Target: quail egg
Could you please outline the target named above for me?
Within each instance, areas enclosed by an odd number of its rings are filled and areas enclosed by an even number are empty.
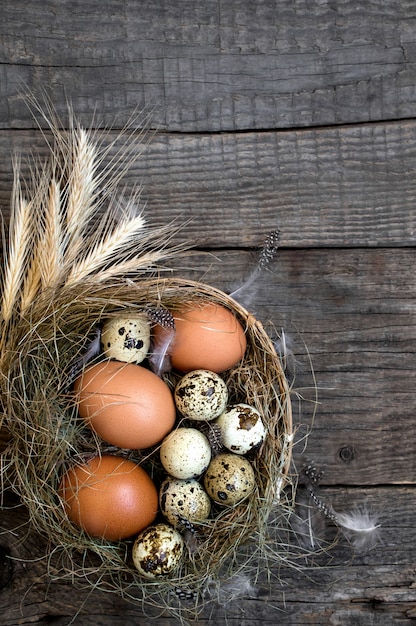
[[[160,510],[165,518],[174,526],[179,526],[187,521],[192,523],[206,520],[210,513],[211,505],[211,501],[208,495],[200,483],[194,479],[182,480],[169,477],[162,484],[160,488],[159,497]]]
[[[255,476],[253,468],[249,461],[244,457],[230,453],[223,453],[213,458],[204,476],[204,486],[209,496],[216,502],[223,505],[231,506],[242,501],[252,493],[255,487]]]
[[[183,416],[189,419],[200,421],[209,421],[215,419],[225,410],[228,399],[228,391],[225,383],[221,377],[217,374],[208,370],[195,370],[183,376],[177,384],[174,393],[174,397],[176,406]]]
[[[163,466],[167,473],[176,478],[185,479],[194,478],[200,475],[205,471],[209,464],[211,459],[211,448],[208,440],[203,433],[193,428],[179,427],[168,434],[162,442],[160,450],[160,458]]]
[[[214,421],[220,428],[222,442],[227,449],[236,454],[245,454],[262,443],[266,435],[266,430],[261,418],[261,415],[257,409],[245,403],[240,403],[229,407]]]
[[[167,524],[160,523],[149,526],[140,533],[135,540],[133,545],[132,552],[133,563],[140,574],[149,579],[154,579],[169,575],[179,566],[184,550],[184,542],[182,537],[178,531],[171,526]]]
[[[131,363],[140,363],[145,359],[149,351],[150,345],[150,325],[147,316],[143,315],[137,315],[133,317],[118,317],[110,318],[104,322],[101,335],[102,348],[105,355],[109,358]]]

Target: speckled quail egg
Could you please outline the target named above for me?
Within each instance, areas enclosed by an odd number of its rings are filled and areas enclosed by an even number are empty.
[[[137,315],[129,317],[118,317],[110,318],[104,322],[101,335],[101,343],[104,354],[109,358],[130,363],[140,363],[145,359],[149,351],[151,334],[149,321],[146,315]]]
[[[214,421],[220,428],[222,442],[227,449],[237,454],[245,454],[262,443],[266,435],[266,430],[261,418],[261,415],[257,409],[245,403],[240,403],[229,407]]]
[[[182,480],[169,477],[160,485],[159,498],[160,509],[164,517],[174,526],[179,526],[187,521],[192,522],[200,522],[206,520],[210,513],[211,505],[211,501],[208,495],[200,483],[194,479]]]
[[[174,393],[175,404],[183,416],[193,420],[202,421],[209,421],[215,419],[225,410],[228,399],[228,391],[225,383],[221,377],[217,374],[208,370],[195,370],[183,376],[177,384]]]
[[[149,579],[153,579],[169,575],[179,566],[184,550],[184,542],[182,537],[178,531],[168,524],[161,523],[149,526],[140,533],[135,540],[133,545],[132,552],[133,563],[140,574]]]
[[[203,473],[209,465],[211,458],[211,448],[206,436],[197,430],[192,428],[179,427],[168,434],[162,442],[160,450],[160,458],[163,466],[167,473],[176,478],[184,479],[195,478]]]
[[[208,495],[216,502],[223,505],[231,506],[242,501],[252,493],[255,487],[255,476],[253,468],[249,461],[244,457],[230,453],[223,453],[213,458],[204,476],[203,482]]]

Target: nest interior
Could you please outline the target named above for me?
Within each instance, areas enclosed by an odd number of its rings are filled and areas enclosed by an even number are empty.
[[[292,423],[289,387],[273,344],[261,323],[230,297],[218,290],[204,284],[173,278],[142,278],[138,280],[114,281],[109,284],[84,283],[82,287],[63,289],[57,294],[47,294],[35,300],[10,330],[2,356],[1,371],[3,426],[10,438],[3,454],[3,470],[9,482],[29,511],[31,522],[62,554],[63,572],[69,574],[86,562],[86,554],[92,552],[98,557],[99,564],[84,572],[87,579],[92,572],[104,583],[106,575],[122,594],[133,585],[142,600],[152,602],[173,589],[202,589],[226,564],[234,562],[239,549],[255,535],[258,542],[266,532],[269,515],[279,498],[290,464]],[[245,328],[248,348],[242,361],[222,375],[227,385],[232,402],[246,402],[261,411],[268,435],[261,448],[250,457],[256,476],[256,487],[249,499],[233,507],[215,507],[209,519],[194,526],[181,567],[169,580],[150,581],[140,578],[130,560],[131,541],[109,542],[89,537],[69,522],[56,492],[64,470],[87,455],[106,452],[106,443],[98,440],[79,418],[72,390],[74,362],[81,357],[94,330],[106,317],[115,313],[144,311],[147,307],[174,310],[177,305],[197,300],[218,302],[232,310]],[[163,478],[157,447],[144,451],[110,450],[130,457],[143,465],[157,483]],[[173,371],[164,377],[172,388],[179,377]]]

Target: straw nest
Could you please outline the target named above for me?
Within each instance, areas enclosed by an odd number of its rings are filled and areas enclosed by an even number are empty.
[[[172,277],[162,278],[156,262],[170,256],[173,250],[166,250],[166,229],[146,230],[140,220],[124,209],[122,218],[109,219],[108,213],[93,234],[88,225],[102,207],[102,199],[93,183],[99,155],[90,136],[80,129],[73,129],[69,135],[54,130],[56,143],[49,166],[43,166],[34,173],[31,187],[23,194],[17,174],[12,203],[12,217],[2,285],[0,380],[2,404],[1,433],[6,446],[1,456],[2,480],[16,492],[27,509],[33,527],[49,539],[55,559],[59,555],[60,574],[152,604],[170,606],[172,593],[192,591],[199,596],[211,580],[235,564],[239,550],[252,540],[265,543],[270,512],[277,506],[289,469],[292,433],[290,393],[281,363],[270,338],[260,322],[228,295],[208,285]],[[195,525],[180,568],[170,578],[153,581],[143,579],[134,568],[131,558],[132,541],[112,542],[90,537],[69,521],[57,493],[63,472],[74,463],[91,455],[108,452],[121,454],[141,463],[157,483],[163,478],[157,447],[144,451],[113,449],[96,437],[79,418],[71,386],[75,376],[74,364],[83,357],[87,344],[97,328],[107,317],[119,313],[164,309],[174,310],[177,305],[196,300],[216,302],[230,309],[246,329],[247,349],[243,360],[222,375],[228,387],[231,402],[247,402],[259,410],[267,427],[267,436],[261,448],[250,456],[256,477],[256,487],[249,499],[233,507],[214,507],[209,519]],[[127,237],[121,245],[110,247],[135,220],[133,243]],[[179,376],[172,371],[164,375],[167,383],[173,388]],[[70,207],[77,220],[78,232],[71,236],[71,222]],[[48,238],[54,243],[45,248]]]

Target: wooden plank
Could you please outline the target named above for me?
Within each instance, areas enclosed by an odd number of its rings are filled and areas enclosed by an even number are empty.
[[[338,510],[346,511],[363,502],[378,514],[381,525],[380,544],[368,553],[354,555],[352,550],[344,538],[338,537],[338,543],[323,554],[304,558],[298,550],[295,538],[290,539],[291,553],[295,569],[284,565],[261,574],[250,594],[231,601],[225,606],[209,605],[198,622],[201,626],[212,623],[226,623],[232,626],[258,626],[279,623],[300,626],[329,623],[365,626],[370,623],[379,626],[413,623],[416,607],[416,592],[414,584],[414,565],[416,533],[414,522],[414,489],[407,487],[360,489],[326,489],[320,494]],[[13,626],[26,623],[48,624],[52,621],[59,626],[65,626],[73,616],[75,625],[80,626],[99,623],[103,625],[145,626],[150,618],[142,613],[141,607],[124,602],[113,594],[105,594],[87,589],[75,589],[72,585],[52,580],[46,574],[45,564],[40,558],[47,549],[46,542],[33,533],[26,535],[24,512],[16,508],[6,512],[0,511],[3,553],[8,552],[13,574],[0,592],[0,626]],[[151,622],[156,626],[179,626],[179,622],[165,613],[156,616],[150,608]],[[328,539],[335,539],[335,528],[328,526]],[[252,572],[246,572],[249,580]]]
[[[416,214],[416,122],[398,122],[390,124],[360,125],[326,129],[295,130],[284,132],[200,135],[156,134],[134,162],[125,180],[127,194],[133,185],[143,184],[143,198],[150,221],[156,225],[174,220],[178,223],[190,222],[178,237],[200,247],[214,248],[258,246],[272,229],[280,228],[282,247],[344,246],[414,246]],[[7,216],[12,181],[11,154],[16,151],[45,155],[45,143],[38,131],[6,131],[0,134],[0,204]]]
[[[340,0],[336,3],[294,3],[290,0],[268,0],[264,2],[213,0],[183,1],[179,12],[167,0],[121,3],[116,0],[80,2],[7,0],[2,3],[0,48],[2,97],[0,101],[0,127],[31,127],[33,120],[18,95],[24,85],[38,95],[46,87],[62,115],[68,96],[80,114],[88,118],[95,109],[105,125],[124,124],[137,107],[151,110],[154,127],[173,131],[212,131],[286,128],[374,121],[412,117],[415,112],[414,8],[411,2],[386,2],[382,0]]]
[[[320,249],[316,250],[281,250],[269,271],[255,281],[255,287],[241,301],[266,324],[270,320],[277,330],[283,328],[292,340],[298,371],[294,387],[303,399],[298,403],[294,394],[294,415],[298,430],[295,457],[298,467],[306,454],[324,467],[326,484],[348,483],[356,485],[406,483],[415,481],[410,469],[416,457],[415,416],[415,397],[416,375],[414,366],[416,282],[414,272],[414,249]],[[205,281],[229,292],[243,281],[255,260],[253,256],[233,251],[222,251],[215,254],[192,258],[193,271],[185,270],[192,278]],[[316,413],[305,453],[302,439],[310,429],[315,409]],[[318,401],[316,405],[313,375],[316,379]]]
[[[317,250],[282,250],[268,273],[256,280],[256,291],[241,299],[242,303],[262,321],[276,340],[282,327],[292,342],[297,365],[292,397],[296,438],[294,457],[297,469],[309,457],[324,469],[324,483],[328,485],[414,484],[415,478],[412,470],[416,453],[415,413],[416,409],[416,373],[414,368],[416,331],[416,282],[414,274],[414,249],[345,250],[321,249]],[[223,251],[212,254],[195,255],[179,273],[190,278],[204,281],[228,292],[240,284],[250,271],[255,259],[251,254],[235,251]]]

